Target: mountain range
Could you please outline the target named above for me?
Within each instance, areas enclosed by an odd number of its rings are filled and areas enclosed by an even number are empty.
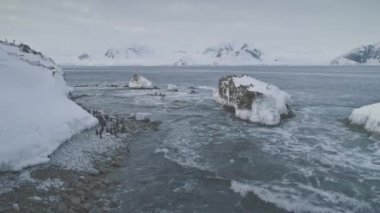
[[[364,45],[354,49],[336,58],[331,61],[331,65],[380,65],[380,42],[378,43],[368,45]]]
[[[96,65],[100,66],[125,65],[144,65],[148,66],[155,65],[180,66],[202,66],[206,65],[221,66],[246,65],[341,65],[380,65],[380,43],[366,45],[356,48],[333,59],[329,63],[329,60],[320,60],[323,56],[323,52],[289,52],[281,57],[275,57],[270,53],[262,49],[244,42],[224,42],[217,45],[206,47],[197,51],[180,50],[174,51],[158,50],[145,45],[134,45],[125,47],[109,48],[104,50],[92,52],[85,52],[75,55],[63,57],[57,57],[56,60],[63,65]]]

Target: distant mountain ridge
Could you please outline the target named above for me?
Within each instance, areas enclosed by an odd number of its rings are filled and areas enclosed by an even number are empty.
[[[202,52],[190,53],[186,54],[178,59],[173,65],[250,65],[259,64],[263,63],[262,57],[263,51],[257,48],[250,47],[247,43],[230,42],[228,43],[223,43],[217,46],[204,48],[206,49]]]
[[[260,49],[252,47],[247,43],[233,42],[227,42],[214,46],[205,48],[201,51],[189,52],[190,51],[181,50],[169,52],[165,52],[162,50],[156,51],[145,45],[135,45],[123,48],[109,48],[105,50],[91,53],[87,52],[84,52],[79,55],[70,57],[63,60],[62,64],[73,65],[168,65],[181,66],[204,65],[249,65],[264,64],[263,57],[263,51]]]
[[[380,42],[374,44],[366,45],[356,48],[345,54],[336,58],[331,61],[331,65],[380,65]]]
[[[125,60],[130,58],[143,57],[147,56],[152,54],[154,52],[148,46],[138,45],[128,47],[124,48],[109,48],[103,52],[90,54],[86,52],[81,54],[76,58],[80,60],[81,61],[85,61],[94,59],[97,60],[109,60],[107,59],[114,60]]]

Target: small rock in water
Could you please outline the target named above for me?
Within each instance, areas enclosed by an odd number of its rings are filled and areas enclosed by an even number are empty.
[[[16,203],[14,203],[13,206],[13,210],[17,212],[21,211],[20,210],[20,208],[18,204]]]
[[[132,78],[129,83],[129,87],[131,88],[140,89],[153,89],[153,87],[152,82],[148,80],[142,76],[137,74],[134,74]]]
[[[170,91],[174,92],[178,92],[178,90],[176,86],[177,85],[172,84],[168,84],[168,86],[167,90]]]
[[[197,94],[199,92],[193,89],[188,92],[191,94]]]
[[[148,95],[152,96],[156,96],[165,97],[166,95],[159,90],[155,89],[154,88],[153,93],[149,93]]]
[[[57,211],[60,212],[66,212],[68,209],[65,203],[63,202],[65,201],[60,201],[57,207]]]

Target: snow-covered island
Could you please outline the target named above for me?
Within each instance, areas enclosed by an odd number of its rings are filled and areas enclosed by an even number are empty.
[[[246,75],[237,76],[237,75],[221,77],[219,83],[218,90],[215,91],[214,98],[217,102],[225,106],[233,108],[236,116],[244,120],[246,120],[267,125],[276,125],[280,123],[281,117],[290,115],[289,103],[291,98],[289,94],[275,86],[255,79]]]
[[[380,43],[374,43],[376,44],[367,45],[356,48],[347,53],[332,60],[331,65],[380,65]]]
[[[69,88],[64,81],[62,69],[51,59],[23,44],[18,45],[0,41],[0,107],[2,111],[0,122],[0,171],[11,170],[18,170],[25,167],[46,162],[50,159],[47,157],[64,142],[75,134],[87,128],[93,127],[97,124],[98,120],[88,113],[68,98]]]
[[[353,110],[349,118],[350,122],[353,124],[360,125],[364,127],[367,131],[375,133],[380,134],[380,103],[376,103],[376,104],[369,105],[356,109]]]

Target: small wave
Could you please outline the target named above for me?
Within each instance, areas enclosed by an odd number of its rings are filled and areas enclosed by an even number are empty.
[[[216,89],[214,87],[206,86],[199,86],[196,88],[201,89],[208,90],[212,90],[212,91]]]
[[[373,212],[373,210],[369,204],[363,201],[360,201],[340,193],[327,191],[300,184],[296,184],[293,186],[286,187],[273,184],[260,184],[262,183],[247,184],[232,180],[231,183],[231,188],[235,193],[239,193],[244,198],[248,193],[252,193],[259,197],[262,200],[275,204],[277,207],[282,208],[288,211],[299,212],[355,212],[360,211]],[[330,204],[326,206],[326,202]]]
[[[156,153],[162,153],[166,154],[170,151],[166,148],[155,148],[157,149],[153,152]]]

